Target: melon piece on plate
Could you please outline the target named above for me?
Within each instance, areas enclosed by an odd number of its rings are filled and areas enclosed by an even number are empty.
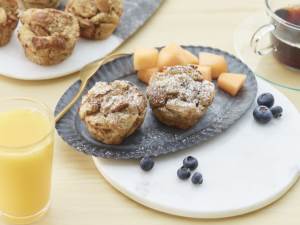
[[[198,60],[199,61],[197,57],[187,50],[182,48],[182,55],[184,63],[183,65],[194,64],[198,64]]]
[[[200,71],[203,76],[205,80],[212,81],[212,68],[209,66],[198,66],[198,70]]]
[[[159,71],[159,69],[157,68],[152,68],[144,70],[140,70],[136,73],[138,74],[138,79],[147,84],[149,84],[149,82],[152,76],[153,75]]]
[[[246,75],[242,74],[228,73],[222,73],[219,77],[217,83],[218,87],[229,94],[235,97],[243,86],[246,80]]]
[[[157,67],[157,62],[159,53],[157,49],[153,48],[139,48],[134,52],[133,59],[134,69],[137,70],[143,70],[152,68]]]
[[[166,45],[166,47],[162,48],[160,52],[158,57],[158,61],[157,65],[159,69],[162,69],[163,67],[179,65],[183,65],[185,62],[183,55],[183,49],[178,45],[174,43],[173,43]]]
[[[218,79],[219,75],[228,71],[228,66],[226,61],[224,57],[219,55],[204,52],[199,54],[199,65],[204,66],[210,66],[212,69],[212,79]]]

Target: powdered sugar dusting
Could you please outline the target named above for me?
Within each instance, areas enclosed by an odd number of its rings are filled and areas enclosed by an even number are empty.
[[[116,80],[110,84],[106,82],[97,82],[94,87],[89,90],[87,95],[83,97],[82,104],[80,110],[80,114],[82,118],[86,115],[89,115],[95,113],[107,114],[119,112],[134,113],[140,114],[145,109],[146,105],[146,101],[145,97],[141,91],[134,85],[127,81]]]
[[[162,73],[158,73],[152,80],[150,85],[147,90],[147,93],[151,104],[155,107],[159,107],[165,105],[169,101],[173,99],[178,99],[178,105],[180,101],[187,103],[193,103],[196,108],[201,105],[206,107],[210,105],[214,97],[214,90],[215,88],[213,83],[209,81],[203,80],[203,77],[200,71],[197,70],[195,65],[190,65],[186,66],[179,66],[167,67]]]

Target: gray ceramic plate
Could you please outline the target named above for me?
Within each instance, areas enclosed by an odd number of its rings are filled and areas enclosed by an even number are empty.
[[[154,117],[149,108],[143,125],[134,134],[129,137],[120,145],[107,145],[97,141],[90,136],[84,125],[80,120],[78,114],[78,110],[81,100],[80,98],[69,112],[56,124],[56,128],[60,136],[71,146],[81,152],[98,157],[114,159],[134,159],[149,155],[157,156],[185,149],[194,145],[199,144],[218,135],[227,129],[241,117],[249,108],[256,97],[257,89],[257,83],[253,72],[243,63],[233,55],[217,49],[206,47],[198,47],[191,46],[184,47],[196,55],[200,52],[209,52],[225,56],[228,63],[230,72],[247,74],[246,84],[236,97],[232,97],[217,88],[215,100],[203,118],[199,121],[197,125],[190,129],[185,131],[172,128],[162,124]],[[138,80],[132,64],[132,56],[130,55],[118,59],[103,66],[91,79],[85,91],[85,93],[98,81],[112,81],[118,79],[128,80],[134,83],[144,90],[146,86]],[[71,99],[76,93],[79,87],[81,81],[77,81],[66,91],[57,104],[55,112],[57,114]]]

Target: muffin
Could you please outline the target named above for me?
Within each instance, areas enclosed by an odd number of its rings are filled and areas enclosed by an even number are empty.
[[[22,0],[20,1],[25,9],[34,8],[55,8],[59,6],[60,0]]]
[[[10,41],[12,34],[16,27],[18,22],[18,6],[16,0],[0,0],[0,46],[4,46],[5,45]]]
[[[65,10],[70,13],[74,14],[77,18],[79,22],[80,28],[80,33],[81,37],[88,39],[97,40],[102,40],[108,38],[118,26],[123,10],[122,0],[69,0]]]
[[[75,17],[71,14],[54,9],[27,9],[20,18],[22,25],[18,32],[18,37],[28,59],[37,64],[44,65],[52,65],[57,64],[63,61],[72,54],[74,48],[79,36],[79,26]]]
[[[188,129],[195,125],[205,113],[208,107],[212,103],[215,94],[214,85],[212,82],[203,79],[202,73],[198,70],[196,65],[189,65],[187,66],[179,66],[167,67],[161,72],[156,74],[151,78],[150,83],[147,89],[147,96],[153,112],[157,119],[166,125],[182,129]]]
[[[91,89],[88,92],[83,98],[79,111],[79,115],[81,119],[85,124],[90,134],[96,139],[106,144],[120,144],[125,138],[134,133],[136,129],[140,127],[144,120],[147,107],[147,100],[145,95],[133,84],[127,81],[116,80],[110,83],[104,82],[99,82]]]

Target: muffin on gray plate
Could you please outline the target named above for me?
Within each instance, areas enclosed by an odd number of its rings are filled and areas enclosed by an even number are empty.
[[[178,66],[166,67],[163,71],[152,76],[150,83],[147,89],[147,96],[153,112],[157,119],[166,125],[182,129],[188,129],[195,125],[205,113],[208,107],[212,104],[215,94],[215,88],[213,83],[204,79],[200,71],[198,70],[196,65],[189,65],[185,66]]]
[[[5,45],[9,42],[18,22],[18,8],[17,1],[15,0],[0,0],[0,46],[4,46]]]
[[[120,80],[116,80],[110,83],[104,82],[97,82],[94,87],[89,90],[87,94],[83,97],[79,111],[79,115],[81,119],[85,124],[90,134],[96,139],[106,144],[119,144],[127,137],[136,131],[140,127],[144,120],[147,108],[147,100],[145,95],[133,84],[127,81]]]

